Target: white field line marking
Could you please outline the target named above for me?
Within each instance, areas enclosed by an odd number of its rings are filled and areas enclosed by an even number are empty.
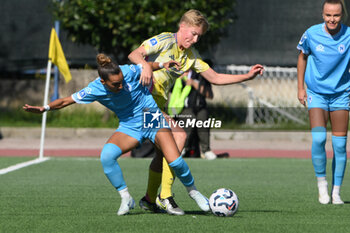
[[[25,167],[40,163],[44,162],[50,159],[49,157],[43,157],[45,158],[40,158],[25,162],[14,165],[3,169],[0,169],[0,175],[2,175],[13,171],[18,170]]]

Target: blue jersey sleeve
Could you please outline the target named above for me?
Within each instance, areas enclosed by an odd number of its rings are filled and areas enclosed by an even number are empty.
[[[307,30],[302,36],[297,46],[297,49],[302,51],[305,54],[310,54],[310,50],[308,38],[308,35]]]
[[[140,64],[136,65],[130,65],[129,67],[132,72],[132,75],[130,76],[134,77],[131,79],[135,80],[139,80],[141,73],[142,69],[142,65]]]
[[[72,95],[73,100],[77,103],[82,104],[86,104],[91,103],[97,100],[98,100],[98,96],[103,95],[102,91],[101,93],[101,88],[100,89],[98,84],[100,84],[100,86],[102,86],[99,81],[100,80],[96,80],[92,82],[88,85],[88,86],[77,92],[73,94]]]
[[[72,95],[73,100],[77,103],[82,104],[88,104],[93,102],[97,100],[96,96],[91,93],[91,88],[87,87],[73,94]]]

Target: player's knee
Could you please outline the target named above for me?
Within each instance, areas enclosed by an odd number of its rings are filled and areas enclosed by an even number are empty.
[[[100,159],[101,162],[105,173],[108,173],[112,168],[117,158],[119,158],[122,153],[121,149],[117,146],[115,144],[109,143],[107,145],[106,143],[102,150],[101,154]]]
[[[313,145],[322,146],[324,146],[326,142],[327,136],[326,128],[324,127],[317,127],[313,128],[311,132],[312,132],[312,141]]]

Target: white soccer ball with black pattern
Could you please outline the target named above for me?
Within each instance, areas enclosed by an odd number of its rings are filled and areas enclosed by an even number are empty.
[[[223,217],[227,217],[232,216],[236,213],[238,209],[239,201],[237,196],[232,190],[224,188],[220,188],[213,192],[209,199],[209,203],[212,213],[217,216]]]

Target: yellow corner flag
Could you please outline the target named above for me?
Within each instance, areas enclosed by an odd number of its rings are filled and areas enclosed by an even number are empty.
[[[50,37],[49,54],[48,56],[51,60],[58,68],[60,72],[63,76],[67,84],[72,78],[69,70],[69,68],[60,43],[56,32],[54,28],[52,28]]]

